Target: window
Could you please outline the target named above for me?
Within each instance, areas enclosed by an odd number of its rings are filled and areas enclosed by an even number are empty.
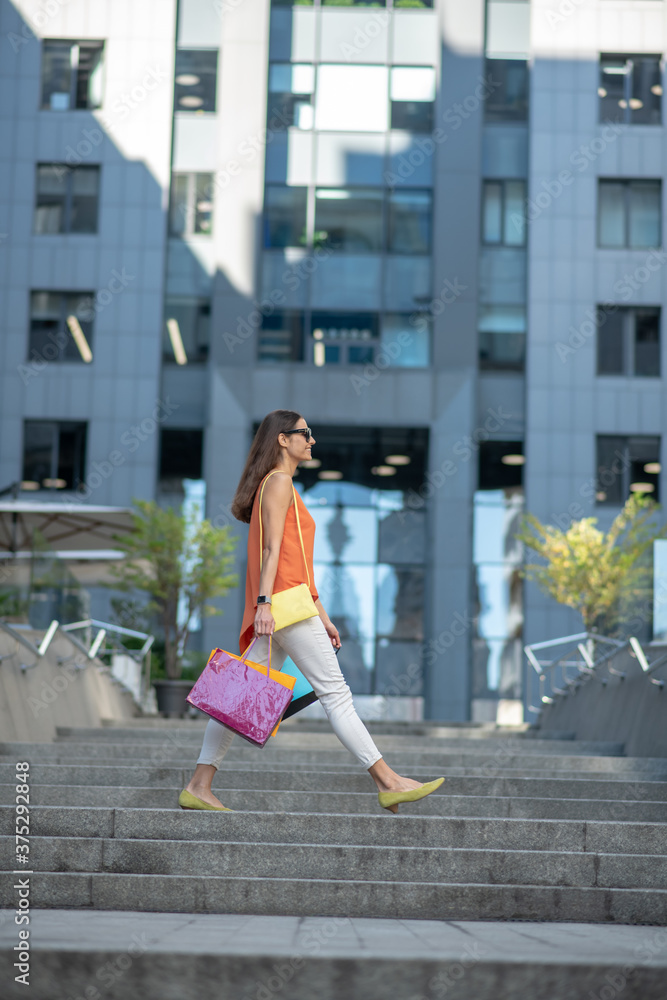
[[[301,361],[303,357],[304,314],[298,311],[286,310],[263,316],[261,330],[259,335],[258,356],[260,361],[274,362],[291,361]]]
[[[389,192],[388,235],[388,250],[393,253],[406,254],[427,254],[431,252],[431,225],[432,213],[430,192],[403,189]]]
[[[177,49],[175,67],[175,89],[174,106],[176,111],[197,112],[216,112],[217,73],[218,49]]]
[[[479,330],[479,366],[481,370],[500,370],[523,371],[525,362],[526,318],[525,306],[521,304],[515,305],[480,305]]]
[[[35,234],[75,233],[90,234],[98,232],[99,166],[69,167],[63,164],[37,164]]]
[[[32,291],[31,298],[29,348],[29,360],[88,362],[92,361],[91,343],[92,339],[94,311],[93,307],[94,293],[68,293],[44,291]]]
[[[316,129],[321,130],[375,132],[387,131],[389,117],[388,84],[388,69],[384,66],[367,66],[324,64],[318,68],[316,107]]]
[[[159,489],[163,492],[183,492],[183,478],[198,480],[202,478],[203,456],[203,430],[194,428],[182,429],[163,428],[160,433]]]
[[[661,124],[662,73],[661,66],[661,57],[657,55],[604,55],[600,56],[599,112],[600,122],[615,121],[627,124]]]
[[[163,361],[181,364],[192,362],[205,362],[208,356],[210,337],[210,318],[211,308],[209,300],[185,297],[167,297],[165,304],[165,330],[163,344]]]
[[[313,110],[312,99],[315,83],[315,74],[314,65],[308,64],[272,63],[269,67],[269,97],[267,119],[269,127],[275,130],[282,130],[291,125],[300,129],[313,129]]]
[[[312,312],[312,358],[315,365],[320,366],[331,363],[364,364],[373,363],[379,330],[379,316],[375,313]]]
[[[404,129],[416,132],[430,132],[433,127],[433,112],[435,96],[435,69],[428,67],[392,67],[390,77],[391,129]]]
[[[428,367],[430,356],[431,324],[430,316],[416,316],[412,313],[388,313],[381,316],[370,312],[298,311],[285,310],[264,316],[259,337],[258,360],[273,363],[306,361],[319,367],[332,364],[369,364],[381,359],[382,367]]]
[[[597,485],[596,499],[599,504],[622,506],[632,491],[650,494],[655,501],[659,501],[660,437],[638,436],[628,437],[608,435],[598,435],[597,440]]]
[[[604,180],[600,179],[599,183],[598,202],[598,245],[603,248],[642,248],[661,246],[661,180]]]
[[[212,235],[213,215],[213,173],[173,173],[172,180],[169,227],[170,235],[184,237],[195,235]]]
[[[69,41],[45,39],[42,44],[42,85],[41,108],[60,111],[76,109],[89,110],[97,109],[102,106],[104,41]]]
[[[26,420],[24,424],[23,451],[23,468],[22,479],[24,483],[38,484],[39,488],[54,489],[73,489],[83,482],[85,465],[86,423],[33,420]]]
[[[526,61],[517,59],[486,59],[486,80],[490,78],[493,89],[484,102],[485,118],[487,122],[500,121],[528,121],[528,69]]]
[[[272,185],[267,185],[265,192],[264,221],[264,248],[304,247],[306,243],[307,188]]]
[[[612,305],[597,307],[597,375],[616,375],[660,377],[660,309],[656,307],[620,307]]]
[[[521,246],[525,245],[525,215],[524,208],[526,197],[525,180],[485,180],[483,185],[482,228],[482,240],[485,245]]]
[[[352,253],[380,252],[383,248],[383,190],[368,188],[351,189],[335,188],[337,189],[318,189],[315,193],[315,243],[339,250]]]

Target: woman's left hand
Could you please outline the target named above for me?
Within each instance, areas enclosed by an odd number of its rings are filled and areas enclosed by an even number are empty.
[[[325,629],[331,640],[333,648],[338,650],[341,646],[341,642],[338,630],[329,618],[323,621]]]

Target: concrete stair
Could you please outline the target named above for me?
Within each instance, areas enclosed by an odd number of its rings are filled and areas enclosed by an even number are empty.
[[[379,925],[376,950],[361,949],[347,971],[360,997],[438,997],[436,987],[397,986],[389,974],[396,956],[384,946],[414,920],[423,928],[404,940],[434,940],[445,921],[538,921],[564,927],[583,922],[612,969],[619,965],[600,937],[616,923],[642,940],[661,933],[665,944],[626,984],[622,997],[667,997],[667,835],[667,759],[625,758],[621,744],[583,742],[565,738],[540,739],[520,728],[506,735],[491,726],[389,725],[369,726],[381,751],[396,770],[425,781],[444,773],[444,786],[424,801],[401,807],[397,816],[380,809],[372,782],[329,730],[312,721],[290,720],[262,751],[236,739],[213,785],[232,814],[178,810],[177,795],[189,777],[200,746],[203,724],[135,720],[130,726],[59,731],[55,744],[0,743],[0,849],[5,873],[14,869],[15,762],[30,761],[31,904],[44,928],[44,967],[58,965],[57,919],[79,926],[88,912],[113,937],[114,922],[135,913],[182,914],[183,927],[208,926],[204,918],[250,927],[249,920],[330,922],[340,942],[347,939],[349,926]],[[539,992],[557,980],[558,990],[572,989],[582,964],[562,953],[557,978],[549,950],[532,963],[517,959],[517,937],[499,929],[515,942],[511,954],[492,951],[447,996],[499,997],[498,984],[516,965],[516,988],[533,997],[580,996],[578,992]],[[331,995],[319,987],[321,975],[342,975],[336,950],[284,989],[291,996]],[[241,984],[251,973],[235,951],[219,945],[216,962]],[[71,994],[92,962],[93,943],[69,954]],[[14,874],[0,875],[0,907],[15,907]],[[444,939],[430,978],[440,975],[449,945]],[[178,997],[200,996],[181,981]],[[663,993],[653,992],[652,975],[662,976]],[[151,949],[134,960],[136,975]],[[272,922],[257,925],[270,935]],[[173,996],[163,991],[136,996]]]

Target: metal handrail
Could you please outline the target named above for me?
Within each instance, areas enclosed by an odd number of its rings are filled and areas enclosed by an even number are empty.
[[[86,654],[91,659],[97,654],[102,642],[106,639],[107,633],[114,633],[144,640],[142,647],[138,650],[126,649],[121,642],[117,643],[125,654],[141,663],[141,682],[140,687],[142,696],[148,691],[150,680],[151,648],[155,640],[155,635],[130,629],[110,623],[94,619],[87,619],[61,626],[62,630],[69,632],[77,629],[88,628],[92,626],[98,627],[98,631],[88,651],[74,635],[68,637],[78,645]]]
[[[659,666],[667,661],[667,653],[661,656],[650,665],[641,646],[636,638],[632,637],[629,641],[635,656],[640,664],[649,681],[653,684],[663,689],[665,684],[664,680],[651,677],[650,674]]]

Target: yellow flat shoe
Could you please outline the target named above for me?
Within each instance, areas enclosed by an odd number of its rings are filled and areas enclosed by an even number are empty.
[[[378,792],[379,805],[395,813],[397,812],[399,803],[416,801],[426,796],[441,786],[444,781],[444,777],[440,777],[417,788],[406,791],[390,792]]]
[[[212,805],[204,801],[193,795],[188,791],[184,789],[179,795],[178,804],[183,809],[205,810],[216,811],[234,811],[226,807],[222,806],[220,807]]]

